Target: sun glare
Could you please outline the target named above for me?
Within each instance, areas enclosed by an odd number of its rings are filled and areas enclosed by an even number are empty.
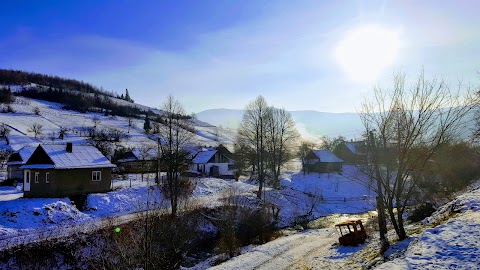
[[[335,49],[334,55],[337,62],[348,75],[351,80],[362,82],[370,82],[376,80],[382,71],[394,63],[401,44],[399,31],[376,25],[371,25],[355,28],[348,32],[343,39],[339,41]]]

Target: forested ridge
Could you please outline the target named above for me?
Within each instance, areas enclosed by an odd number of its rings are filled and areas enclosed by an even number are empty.
[[[14,95],[60,103],[64,104],[64,109],[70,109],[82,112],[93,111],[99,111],[107,114],[123,116],[137,116],[146,113],[135,106],[122,104],[114,101],[114,98],[121,99],[133,103],[134,101],[130,97],[128,90],[123,94],[119,95],[112,91],[108,91],[85,82],[61,77],[17,70],[0,69],[0,82],[6,95],[10,92],[9,86],[16,85],[25,87],[16,91]]]

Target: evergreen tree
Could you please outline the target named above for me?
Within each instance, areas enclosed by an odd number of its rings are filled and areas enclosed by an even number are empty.
[[[125,100],[133,103],[134,102],[131,98],[129,94],[128,89],[126,89],[126,92],[124,100],[125,98]]]
[[[148,113],[145,118],[144,127],[145,132],[148,133],[150,132],[151,128],[150,119],[149,121]]]

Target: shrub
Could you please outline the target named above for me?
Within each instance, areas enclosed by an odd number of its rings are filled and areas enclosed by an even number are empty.
[[[436,210],[432,204],[427,202],[427,203],[421,205],[415,209],[413,211],[408,217],[408,221],[409,220],[413,222],[417,222],[422,220],[427,217],[432,216],[430,215],[436,211],[434,210]]]

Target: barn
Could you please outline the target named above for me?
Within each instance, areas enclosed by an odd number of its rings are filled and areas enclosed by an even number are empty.
[[[315,172],[324,173],[339,172],[342,170],[342,166],[344,162],[343,160],[339,158],[332,152],[328,150],[310,150],[306,156],[305,161],[304,168],[306,172]]]

